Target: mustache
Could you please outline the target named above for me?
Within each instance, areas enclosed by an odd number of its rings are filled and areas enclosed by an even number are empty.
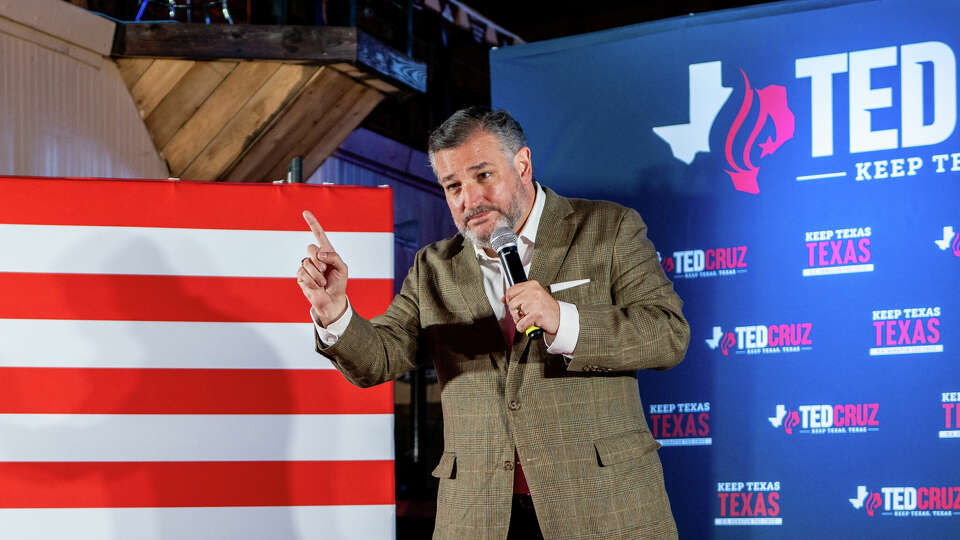
[[[468,223],[472,218],[479,214],[490,211],[495,211],[503,215],[503,213],[498,207],[492,206],[479,206],[470,211],[469,213],[464,216],[463,221],[464,225]]]

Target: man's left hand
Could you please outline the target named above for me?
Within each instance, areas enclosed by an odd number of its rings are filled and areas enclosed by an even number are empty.
[[[509,312],[519,330],[523,331],[532,326],[536,326],[542,329],[548,335],[554,336],[558,333],[560,313],[559,304],[537,281],[531,280],[513,286],[506,290],[504,298],[507,304]]]

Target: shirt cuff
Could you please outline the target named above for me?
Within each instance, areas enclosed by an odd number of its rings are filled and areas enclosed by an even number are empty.
[[[556,337],[552,343],[548,344],[547,352],[551,354],[560,354],[572,358],[574,350],[578,340],[580,327],[579,320],[579,313],[577,307],[573,304],[561,301],[558,301],[559,309],[559,323]]]
[[[345,312],[335,321],[325,328],[320,324],[319,320],[315,317],[312,308],[310,311],[310,316],[314,323],[315,328],[322,343],[328,347],[334,345],[346,330],[353,313],[352,308],[348,298]]]

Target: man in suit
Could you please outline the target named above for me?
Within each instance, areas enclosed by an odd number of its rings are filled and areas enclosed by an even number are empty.
[[[460,234],[425,247],[418,254],[399,293],[384,314],[367,321],[352,311],[345,293],[348,271],[312,214],[304,214],[316,238],[297,274],[317,327],[317,347],[354,385],[369,386],[393,379],[423,361],[433,361],[440,381],[445,451],[433,475],[440,478],[435,539],[577,538],[619,539],[676,538],[676,529],[665,491],[657,444],[649,432],[638,391],[635,370],[669,368],[683,360],[690,332],[681,310],[682,303],[663,273],[640,215],[618,204],[563,198],[533,180],[531,154],[519,125],[506,112],[472,108],[456,112],[430,136],[429,156]],[[513,229],[529,281],[508,288],[489,242],[492,231],[503,225]],[[532,339],[522,331],[535,324],[544,331],[543,339]]]

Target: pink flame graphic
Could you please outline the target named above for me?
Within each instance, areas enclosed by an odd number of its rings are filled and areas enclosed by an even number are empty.
[[[721,350],[723,355],[728,355],[729,349],[733,346],[735,342],[734,335],[732,332],[727,332],[724,336],[721,342]]]
[[[758,116],[744,147],[742,158],[745,168],[741,168],[733,159],[733,144],[736,136],[744,123],[753,103],[753,91],[746,73],[741,69],[745,84],[744,100],[727,135],[725,146],[726,159],[733,171],[725,170],[730,176],[736,190],[754,194],[760,192],[757,180],[758,167],[752,164],[750,156],[754,144],[768,118],[773,121],[775,132],[775,140],[768,137],[766,141],[759,144],[761,151],[761,158],[773,153],[794,136],[796,118],[788,106],[785,86],[771,85],[756,91],[760,105]]]
[[[662,269],[663,267],[664,272],[668,274],[674,270],[675,266],[674,262],[672,257],[666,257],[661,263]]]
[[[792,435],[794,426],[795,427],[800,424],[799,418],[798,411],[790,411],[785,419],[784,426],[786,433]]]
[[[952,244],[952,251],[955,256],[960,257],[960,232],[955,234]]]
[[[880,493],[875,492],[870,494],[866,501],[865,505],[867,513],[871,517],[875,515],[874,511],[881,506],[882,501]]]

